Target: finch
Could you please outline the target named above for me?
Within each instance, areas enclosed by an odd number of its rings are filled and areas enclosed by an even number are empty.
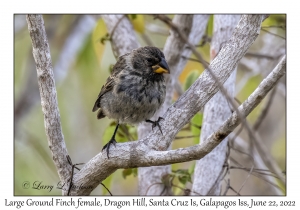
[[[116,120],[117,124],[113,135],[110,141],[103,147],[102,151],[107,148],[107,156],[109,159],[109,149],[111,144],[115,145],[116,142],[115,137],[119,124],[127,124],[136,125],[144,121],[152,123],[152,129],[157,125],[162,133],[159,123],[159,121],[164,118],[159,117],[157,121],[151,121],[150,119],[164,102],[166,93],[166,87],[163,73],[171,73],[162,51],[155,47],[146,46],[138,48],[119,57],[113,68],[111,75],[107,79],[106,83],[102,87],[92,110],[94,112],[98,110],[97,117],[99,119],[106,117]]]

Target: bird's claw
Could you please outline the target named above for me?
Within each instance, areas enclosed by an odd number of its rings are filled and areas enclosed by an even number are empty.
[[[163,135],[160,124],[158,123],[162,120],[164,120],[164,118],[160,117],[159,117],[157,121],[146,120],[146,122],[152,123],[152,131],[154,127],[158,126],[159,129],[162,135]]]
[[[117,142],[113,137],[102,149],[102,151],[107,148],[107,157],[109,160],[109,149],[111,144],[113,144],[115,147]]]

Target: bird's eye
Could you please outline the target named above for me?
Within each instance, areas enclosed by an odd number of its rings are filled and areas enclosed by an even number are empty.
[[[145,59],[150,63],[154,62],[153,61],[153,60],[154,59],[150,58]]]

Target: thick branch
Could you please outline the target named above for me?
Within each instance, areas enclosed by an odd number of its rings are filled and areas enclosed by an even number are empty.
[[[223,170],[223,166],[226,160],[227,144],[227,137],[223,142],[204,158],[196,162],[195,173],[193,184],[193,190],[203,195],[220,195],[221,185],[221,180],[218,180],[220,174]],[[209,135],[211,135],[231,114],[231,108],[225,96],[220,91],[205,105],[204,112],[203,122],[202,126],[200,144],[204,143]],[[226,43],[230,38],[241,16],[239,15],[214,15],[214,32],[210,50],[211,56],[212,61],[218,53],[224,43]],[[230,97],[234,97],[235,90],[236,68],[224,84],[224,86]]]
[[[85,15],[79,18],[79,22],[74,28],[66,40],[54,69],[55,79],[57,85],[62,84],[68,73],[72,64],[77,56],[78,52],[82,47],[85,42],[86,37],[89,35],[95,24],[95,20],[90,17]],[[15,109],[15,117],[16,121],[20,121],[21,118],[25,116],[25,114],[29,113],[30,109],[36,105],[39,101],[39,95],[35,77],[30,74],[35,74],[34,71],[31,71],[32,66],[31,61],[27,68],[29,73],[28,78],[23,88],[19,98],[16,102]],[[53,37],[55,33],[48,33],[48,40],[51,44],[51,37]]]
[[[177,31],[183,41],[185,41],[191,49],[197,58],[201,61],[203,65],[207,67],[206,69],[217,85],[220,90],[226,97],[226,98],[237,114],[242,121],[243,125],[247,129],[249,137],[258,145],[258,137],[250,126],[245,117],[240,113],[239,114],[238,108],[234,100],[230,97],[229,97],[227,92],[224,88],[222,84],[224,81],[220,80],[211,67],[214,64],[215,60],[212,62],[211,66],[207,66],[204,60],[200,54],[191,43],[190,44],[184,34],[180,33],[177,26],[172,23],[167,17],[162,15],[158,15],[157,17],[168,24],[170,26]],[[231,48],[231,47],[236,48],[229,44],[233,40],[231,39],[239,37],[241,39],[250,38],[244,41],[251,41],[253,37],[255,40],[259,33],[260,27],[257,30],[257,24],[261,25],[261,22],[268,16],[264,15],[243,15],[237,26],[236,30],[234,32],[232,37],[226,45],[224,46],[220,52],[221,53]],[[277,165],[273,165],[268,157],[266,164],[271,167],[275,167],[274,170],[279,177],[282,182],[285,183],[283,176],[279,172]],[[249,49],[242,46],[244,45],[237,45],[242,48],[240,51],[244,57],[246,51]],[[247,31],[251,28],[250,34],[252,35],[243,33]],[[262,149],[260,152],[264,154],[262,145],[260,148]],[[230,63],[229,59],[226,64]],[[231,68],[236,68],[236,65]],[[243,30],[244,27],[247,30]],[[257,34],[251,34],[255,32]],[[226,79],[228,78],[226,75]]]
[[[188,149],[181,149],[174,151],[162,151],[167,149],[176,135],[183,126],[188,123],[191,119],[218,90],[218,85],[206,69],[190,88],[179,98],[177,102],[172,105],[163,116],[165,120],[161,122],[161,127],[164,134],[163,137],[159,130],[155,128],[153,132],[143,139],[138,141],[119,144],[111,148],[110,157],[108,161],[106,154],[100,153],[87,163],[74,177],[74,185],[79,186],[85,186],[89,185],[92,188],[78,188],[72,191],[71,194],[84,195],[88,194],[104,179],[118,168],[124,168],[146,166],[161,165],[198,159],[207,154],[206,152],[198,154],[198,148],[207,149],[207,144],[199,146],[195,146]],[[257,15],[245,15],[242,18],[229,41],[225,45],[211,64],[209,68],[213,71],[220,83],[224,83],[231,73],[239,60],[243,57],[247,50],[257,37],[260,28],[261,20],[261,16]],[[213,147],[218,144],[213,143]]]
[[[106,25],[111,37],[111,43],[112,47],[115,57],[118,57],[126,53],[130,52],[134,49],[138,48],[140,46],[138,42],[135,34],[132,25],[126,16],[122,15],[102,15],[102,17]]]
[[[182,70],[183,65],[179,70],[180,65],[179,65],[182,61],[181,55],[184,49],[185,44],[179,39],[177,33],[171,29],[170,35],[167,39],[163,51],[169,66],[171,70],[171,74],[166,76],[166,98],[163,105],[157,112],[153,118],[156,120],[159,116],[163,115],[172,102],[172,100],[175,83],[178,77],[178,75]],[[160,167],[155,167],[139,168],[138,174],[139,180],[139,195],[145,195],[147,190],[147,195],[160,195],[165,187],[164,185],[153,185],[153,183],[157,183],[161,182],[162,177],[167,174],[171,172],[171,166],[158,166]],[[187,36],[189,36],[193,23],[193,15],[175,15],[172,22],[177,25],[182,32]],[[147,123],[143,123],[138,128],[138,134],[139,139],[146,137],[151,131],[151,126]],[[165,190],[163,195],[170,195],[170,188]],[[150,189],[149,186],[153,186]]]
[[[102,180],[108,176],[107,170],[111,173],[120,168],[127,168],[169,164],[189,161],[203,158],[206,155],[210,152],[242,122],[235,111],[217,131],[208,137],[204,144],[194,146],[186,148],[181,148],[176,150],[162,151],[151,149],[148,144],[150,138],[154,138],[159,142],[159,137],[155,135],[149,136],[139,141],[116,144],[116,148],[112,150],[110,159],[108,160],[105,154],[100,153],[87,163],[75,177],[73,182],[77,185],[86,187],[88,189],[77,189],[77,194],[89,194],[91,191],[90,187],[96,187],[100,180]],[[272,72],[261,83],[258,87],[238,109],[240,113],[246,116],[259,104],[271,89],[275,86],[278,81],[285,73],[285,67],[286,57],[284,56],[280,62]],[[103,169],[106,169],[104,173]]]
[[[33,56],[36,63],[38,82],[41,100],[42,109],[44,116],[44,121],[46,133],[48,140],[49,147],[52,153],[53,160],[57,169],[60,179],[64,184],[69,177],[71,173],[71,167],[68,163],[66,156],[67,156],[67,149],[65,144],[60,121],[60,116],[58,106],[56,90],[49,46],[44,26],[42,15],[27,15],[26,17],[28,25],[28,28],[32,42],[33,52]]]

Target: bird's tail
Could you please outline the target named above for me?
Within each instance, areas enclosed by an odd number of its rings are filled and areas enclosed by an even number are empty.
[[[105,113],[104,115],[102,108],[101,110],[101,107],[97,113],[97,119],[100,119],[105,117]]]

